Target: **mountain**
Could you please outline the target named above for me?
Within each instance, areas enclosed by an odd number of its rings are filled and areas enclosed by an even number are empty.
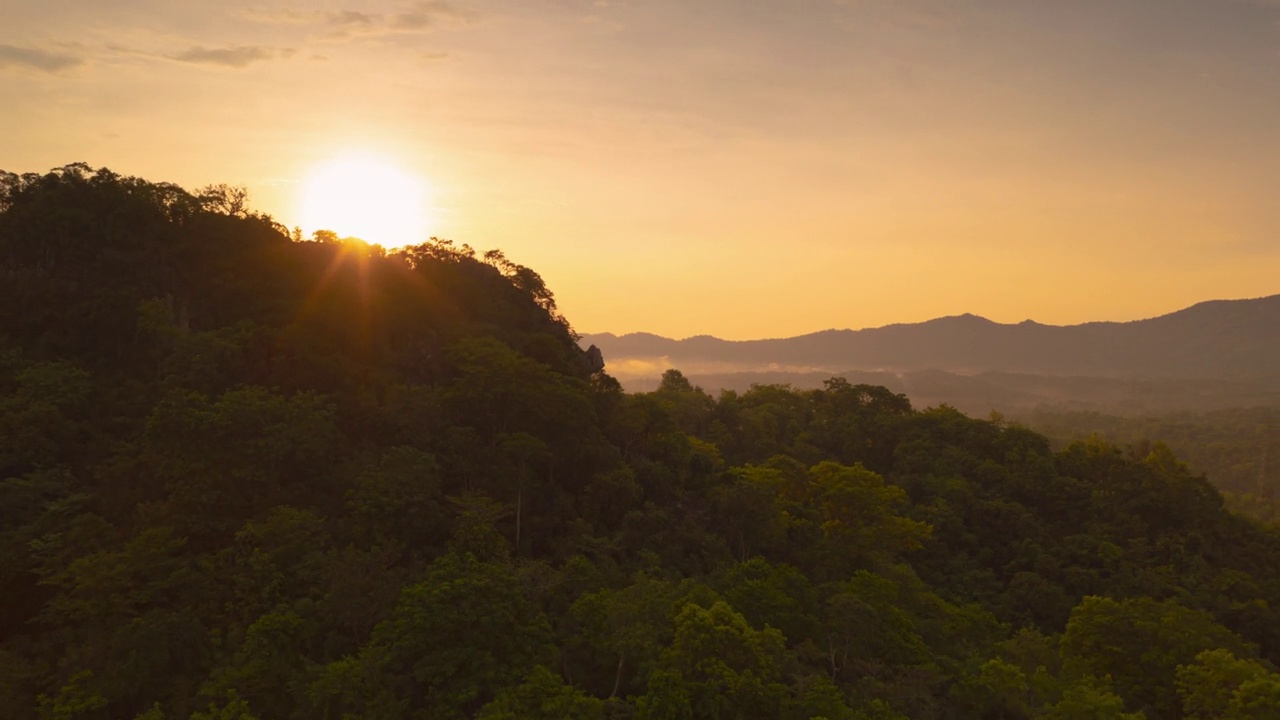
[[[1030,320],[1015,324],[1003,324],[970,314],[861,330],[828,330],[790,338],[732,341],[702,335],[678,341],[646,333],[585,335],[581,343],[599,346],[613,371],[620,361],[663,359],[674,366],[724,372],[771,371],[843,371],[852,369],[900,372],[934,369],[963,373],[996,372],[1112,378],[1251,380],[1280,378],[1280,295],[1256,299],[1208,301],[1161,317],[1130,322],[1093,322],[1070,326],[1043,325]]]
[[[310,242],[220,196],[72,165],[44,175],[0,173],[0,668],[4,720],[301,720],[311,718],[813,720],[1268,717],[1280,684],[1280,534],[1225,510],[1223,496],[1160,443],[1121,449],[1094,437],[1055,451],[1048,439],[1014,423],[969,418],[951,408],[914,409],[904,396],[871,384],[834,381],[815,391],[770,386],[712,397],[672,372],[657,393],[626,394],[575,336],[537,273],[502,256],[436,241],[394,252],[321,233]],[[1212,453],[1237,465],[1234,487],[1275,518],[1274,484],[1248,443],[1270,439],[1271,415],[1247,413],[1216,424]]]

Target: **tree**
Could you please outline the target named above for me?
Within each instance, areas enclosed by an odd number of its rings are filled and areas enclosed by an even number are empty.
[[[375,628],[369,644],[363,651],[404,712],[424,712],[439,718],[463,718],[494,698],[499,691],[519,680],[549,651],[550,630],[546,621],[523,595],[519,582],[508,565],[478,562],[473,556],[448,553],[433,563],[423,581],[406,587],[392,615]]]
[[[976,676],[966,678],[953,689],[952,694],[965,708],[968,716],[988,718],[1024,718],[1030,715],[1030,685],[1022,669],[999,658],[993,658],[982,664]]]
[[[672,368],[663,372],[658,390],[659,392],[674,393],[689,393],[694,392],[694,387],[681,371]]]
[[[108,705],[107,699],[87,687],[93,680],[93,672],[84,671],[73,676],[52,698],[42,695],[37,698],[39,720],[87,720],[102,716],[102,712]]]
[[[671,583],[641,572],[628,587],[620,589],[605,589],[583,595],[574,602],[570,612],[582,628],[585,644],[596,646],[617,659],[608,696],[615,697],[625,687],[624,680],[630,675],[649,670],[672,633],[672,618],[678,590]]]
[[[872,669],[888,664],[899,665],[917,664],[928,658],[929,651],[916,626],[916,620],[904,606],[901,588],[893,580],[865,571],[858,571],[849,581],[828,585],[824,621],[827,668],[832,681],[847,680],[852,673],[870,674]]]
[[[523,683],[501,691],[494,700],[482,707],[475,720],[604,720],[603,703],[598,699],[590,697],[564,683],[562,679],[543,666],[536,666]]]
[[[439,548],[447,538],[447,520],[442,510],[441,467],[435,456],[413,447],[397,446],[384,450],[377,462],[359,475],[354,486],[346,495],[346,508],[351,521],[351,532],[366,546],[386,546],[393,543],[402,546],[415,557],[427,557],[433,548]]]
[[[1178,666],[1176,673],[1176,682],[1184,719],[1189,720],[1260,720],[1280,706],[1280,676],[1254,660],[1238,658],[1228,650],[1220,648],[1199,653],[1192,664]]]
[[[769,468],[749,466],[744,468],[736,468],[727,473],[727,481],[712,488],[709,497],[714,509],[713,520],[715,526],[724,536],[740,562],[745,562],[755,553],[772,554],[782,549],[787,539],[788,517],[779,505],[779,495],[785,482],[780,473]]]
[[[910,550],[918,549],[929,536],[932,529],[929,525],[898,513],[908,508],[907,495],[901,488],[886,484],[881,476],[859,465],[847,466],[828,461],[815,466],[809,470],[809,502],[816,508],[824,540],[824,567],[829,568],[828,572],[844,574],[858,568],[874,567]]]
[[[1147,720],[1148,716],[1141,712],[1128,713],[1124,711],[1124,701],[1119,697],[1105,690],[1099,689],[1088,683],[1084,683],[1068,689],[1060,701],[1046,708],[1034,716],[1035,720]]]
[[[1202,651],[1221,648],[1249,656],[1254,653],[1242,639],[1218,623],[1206,612],[1188,608],[1172,601],[1157,601],[1147,598],[1121,600],[1092,596],[1086,598],[1073,610],[1062,641],[1064,671],[1074,677],[1111,678],[1116,692],[1133,708],[1150,708],[1160,717],[1172,717],[1179,711],[1175,683],[1178,666],[1192,664]]]
[[[252,713],[246,701],[231,693],[222,704],[212,703],[208,706],[208,712],[196,712],[192,713],[190,720],[259,720],[258,716]]]
[[[216,700],[222,700],[227,704],[212,717],[236,717],[237,713],[248,716],[255,708],[262,717],[287,717],[298,706],[298,699],[292,693],[303,676],[304,656],[297,651],[307,643],[307,624],[296,612],[281,609],[267,613],[253,622],[246,631],[244,640],[229,663],[216,669],[200,694]]]
[[[516,487],[515,500],[515,530],[513,546],[518,554],[520,547],[525,487],[531,466],[535,466],[549,461],[552,456],[547,444],[531,434],[522,432],[499,435],[498,442],[501,454],[513,467]]]
[[[784,564],[773,564],[761,557],[755,557],[727,568],[715,584],[723,598],[754,627],[774,627],[794,642],[821,636],[821,602],[818,588],[797,568]]]
[[[783,682],[782,670],[785,654],[785,639],[779,631],[769,628],[758,630],[751,627],[742,616],[721,600],[706,608],[693,603],[687,604],[676,617],[673,644],[661,655],[660,668],[668,673],[651,679],[649,707],[656,705],[659,698],[667,696],[676,689],[663,686],[669,678],[688,701],[694,719],[727,720],[731,718],[770,720],[779,716],[789,697],[789,690]]]
[[[211,212],[236,217],[245,217],[249,214],[248,207],[248,190],[243,186],[232,186],[220,183],[206,186],[197,191],[197,198],[203,208]]]

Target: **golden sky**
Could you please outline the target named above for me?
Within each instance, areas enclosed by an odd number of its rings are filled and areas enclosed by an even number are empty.
[[[676,337],[705,333],[730,338],[786,336],[832,327],[865,327],[972,311],[999,321],[1072,322],[1145,318],[1205,300],[1280,293],[1280,3],[1273,0],[737,0],[324,1],[44,0],[5,3],[0,30],[0,169],[30,173],[77,161],[190,188],[222,182],[247,186],[252,205],[290,226],[302,224],[303,190],[327,161],[357,153],[381,157],[420,180],[427,234],[504,252],[541,273],[578,331],[649,331]]]

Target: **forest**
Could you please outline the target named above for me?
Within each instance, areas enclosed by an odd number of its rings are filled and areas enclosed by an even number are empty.
[[[0,709],[12,720],[561,720],[1196,720],[1274,720],[1280,702],[1280,539],[1274,527],[1226,509],[1221,492],[1162,443],[1112,445],[1093,436],[1056,449],[1047,437],[996,417],[976,420],[946,406],[919,409],[886,388],[833,378],[816,390],[769,384],[711,396],[671,369],[654,392],[624,393],[598,351],[585,350],[538,273],[501,254],[438,240],[395,251],[321,232],[308,239],[246,206],[243,193],[223,185],[190,191],[78,164],[39,174],[0,174]]]
[[[1096,412],[1066,412],[1043,408],[1020,414],[1019,419],[1049,437],[1054,446],[1064,446],[1096,435],[1123,447],[1136,447],[1138,452],[1151,447],[1157,437],[1165,443],[1196,473],[1204,473],[1222,494],[1228,508],[1270,524],[1280,521],[1277,511],[1277,487],[1280,483],[1280,408],[1259,405],[1204,412],[1183,412],[1122,416]]]

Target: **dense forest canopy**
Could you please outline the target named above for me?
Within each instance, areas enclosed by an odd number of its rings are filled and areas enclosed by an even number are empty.
[[[1066,412],[1043,409],[1023,414],[1021,419],[1050,438],[1056,446],[1065,447],[1076,441],[1098,436],[1123,447],[1133,447],[1137,453],[1150,449],[1155,442],[1164,442],[1197,473],[1204,473],[1222,494],[1229,508],[1271,524],[1280,520],[1276,506],[1280,488],[1280,408],[1256,406],[1205,412],[1182,412],[1128,417],[1095,412]]]
[[[836,378],[811,391],[776,385],[710,396],[672,370],[653,393],[626,394],[576,338],[538,274],[503,257],[438,240],[394,252],[321,232],[307,241],[245,207],[243,195],[223,186],[194,193],[75,164],[50,173],[0,177],[0,666],[0,707],[14,720],[217,720],[451,718],[819,719],[1273,719],[1280,699],[1280,536],[1226,509],[1218,492],[1159,443],[1134,453],[1093,439],[1053,451],[1046,437],[996,419],[974,420],[946,406],[918,411],[901,394]]]

